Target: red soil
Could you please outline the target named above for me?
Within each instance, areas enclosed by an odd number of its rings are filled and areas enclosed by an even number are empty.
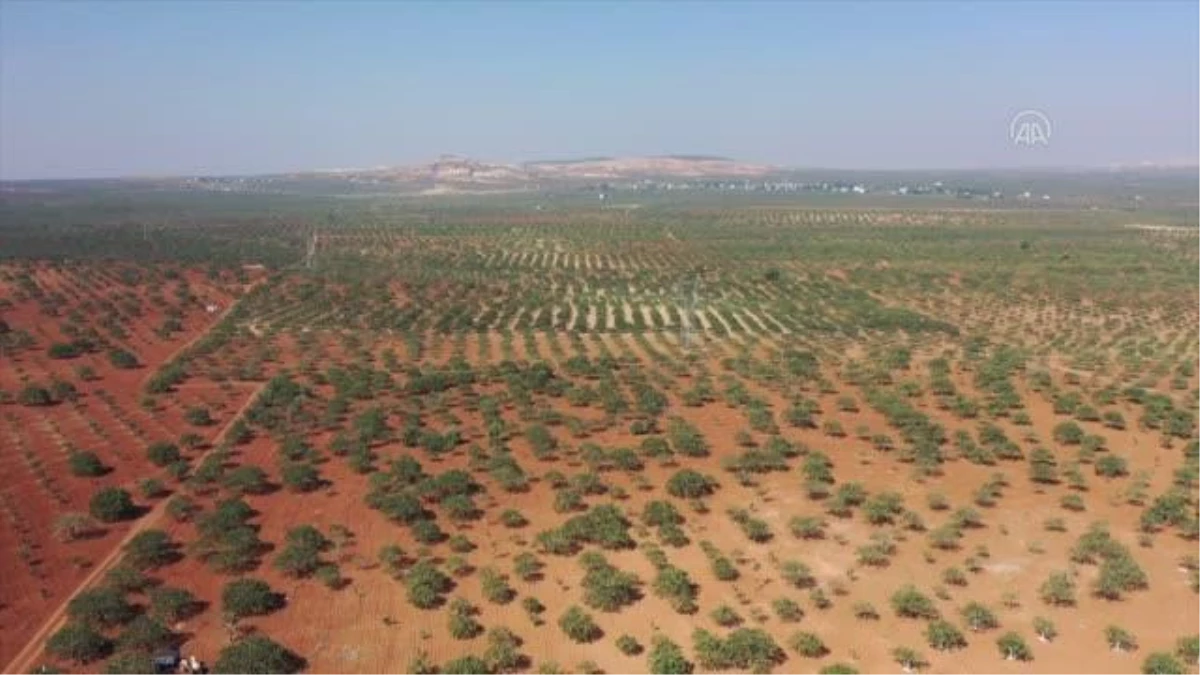
[[[854,550],[877,531],[859,515],[843,520],[825,515],[824,506],[805,497],[797,471],[760,475],[757,486],[743,486],[721,468],[721,460],[736,451],[735,433],[748,426],[743,412],[718,401],[700,408],[684,408],[673,395],[671,410],[701,429],[713,450],[713,457],[679,462],[718,477],[722,485],[702,515],[677,500],[692,546],[665,549],[671,563],[686,570],[699,587],[700,612],[680,616],[650,590],[655,570],[639,551],[605,552],[611,563],[642,578],[645,597],[631,608],[612,614],[589,610],[606,634],[590,646],[571,643],[558,628],[555,621],[568,606],[583,603],[578,559],[543,555],[544,579],[528,584],[511,576],[513,556],[530,548],[534,535],[569,518],[552,510],[553,490],[542,480],[525,494],[505,494],[483,473],[474,474],[487,488],[484,519],[457,527],[441,516],[438,521],[449,534],[464,533],[478,548],[465,556],[476,567],[492,566],[509,575],[519,599],[501,607],[483,598],[477,573],[458,579],[453,593],[479,606],[484,626],[507,626],[523,637],[534,666],[552,660],[569,670],[588,659],[608,672],[645,672],[646,656],[623,656],[614,645],[615,637],[630,633],[646,646],[657,631],[669,636],[692,654],[692,631],[699,626],[723,634],[708,613],[722,603],[734,607],[750,626],[766,628],[783,647],[793,630],[816,632],[831,650],[820,660],[803,659],[790,650],[777,672],[813,671],[834,660],[849,662],[866,671],[894,671],[891,650],[898,645],[916,648],[932,660],[931,672],[1127,672],[1137,668],[1143,653],[1170,648],[1177,636],[1194,632],[1200,604],[1176,562],[1196,547],[1170,534],[1158,535],[1151,550],[1137,543],[1138,510],[1120,499],[1129,479],[1106,481],[1088,474],[1087,512],[1075,514],[1057,506],[1066,485],[1038,489],[1028,480],[1026,463],[981,467],[959,460],[946,463],[943,475],[915,480],[910,466],[852,436],[858,425],[895,435],[879,414],[865,406],[858,388],[842,384],[839,394],[817,395],[825,418],[839,419],[850,436],[834,440],[816,430],[782,429],[783,436],[830,455],[838,482],[860,481],[869,492],[898,491],[931,528],[948,518],[926,505],[929,492],[944,492],[953,508],[972,505],[974,491],[998,471],[1009,481],[997,506],[983,510],[985,526],[966,532],[959,550],[934,553],[930,562],[923,533],[898,534],[898,552],[884,569],[861,567]],[[380,547],[396,543],[412,556],[422,548],[407,532],[363,504],[369,481],[332,456],[320,469],[333,486],[302,497],[284,491],[246,498],[258,512],[262,539],[279,544],[289,528],[302,524],[349,527],[355,539],[334,557],[351,584],[335,592],[312,580],[290,580],[271,567],[272,552],[252,574],[287,595],[288,607],[272,616],[244,621],[308,658],[311,672],[397,672],[423,651],[434,662],[484,651],[484,638],[458,642],[449,635],[445,610],[418,611],[407,602],[403,586],[375,564]],[[1067,552],[1090,522],[1107,520],[1115,537],[1130,548],[1150,578],[1150,588],[1113,603],[1092,597],[1085,590],[1096,569],[1082,567],[1078,607],[1052,608],[1038,600],[1038,587],[1051,572],[1067,569]],[[948,654],[931,650],[923,637],[924,622],[897,619],[887,603],[892,591],[911,582],[931,595],[945,567],[962,565],[972,555],[984,566],[963,588],[949,587],[949,599],[936,601],[943,614],[961,627],[957,609],[972,599],[994,608],[1003,626],[998,631],[966,635],[970,646]],[[229,580],[190,558],[161,571],[165,583],[187,587],[210,604],[206,612],[176,628],[188,636],[184,650],[211,662],[229,639],[220,616],[220,590]],[[1134,430],[1118,432],[1085,425],[1109,438],[1109,446],[1128,458],[1134,470],[1152,471],[1151,495],[1165,488],[1180,451],[1159,449],[1156,435]],[[675,469],[651,464],[635,476],[613,471],[603,475],[607,484],[624,488],[629,498],[616,502],[635,521],[646,501],[666,498],[662,486]],[[777,564],[791,558],[807,563],[834,602],[830,610],[817,609],[804,592],[782,582]],[[587,468],[567,456],[550,463],[536,460],[519,432],[524,425],[510,409],[505,418],[518,433],[509,443],[517,459],[533,477],[555,469],[570,475]],[[728,508],[746,508],[769,524],[775,538],[765,544],[752,544],[725,513]],[[717,581],[696,542],[708,540],[737,562],[742,578],[732,583]],[[827,539],[801,542],[789,535],[787,521],[795,515],[823,515],[831,522]],[[1003,661],[994,641],[1005,630],[1017,630],[1031,643],[1035,658],[1032,662]],[[1021,388],[1035,432],[1047,443],[1056,420],[1043,396]],[[1142,652],[1117,656],[1106,649],[1102,630],[1113,623],[1138,632]],[[237,451],[237,460],[275,472],[275,442],[261,437]],[[634,447],[640,442],[619,423],[584,439],[607,448]],[[449,408],[463,422],[467,443],[486,441],[480,414],[456,406],[453,394]],[[782,624],[769,609],[771,600],[793,598],[804,608],[805,618],[797,624]],[[428,473],[468,467],[465,445],[441,461],[416,452]],[[977,426],[940,411],[926,394],[916,404],[950,431]],[[1035,615],[1053,619],[1062,635],[1051,644],[1038,644],[1030,626]],[[545,604],[545,626],[533,627],[519,603],[528,594]],[[503,508],[517,508],[532,524],[513,531],[497,522]],[[871,601],[883,619],[869,624],[853,617],[854,604]],[[781,395],[747,381],[748,389],[772,403],[778,419],[785,403]],[[864,408],[858,412],[838,412],[835,403],[841,393],[852,393]],[[376,449],[380,465],[409,451],[392,442]],[[587,420],[600,419],[599,410],[572,408],[557,400],[554,407]],[[166,528],[179,542],[193,539],[193,525],[172,523]],[[1052,516],[1064,519],[1068,533],[1045,532],[1043,522]],[[429,361],[447,360],[449,346],[427,348]],[[563,427],[553,431],[565,447],[580,444]],[[1025,429],[1001,422],[1010,438],[1021,439]],[[406,401],[397,399],[357,404],[405,407]],[[310,438],[315,448],[326,450],[329,433]],[[955,376],[958,388],[975,396],[967,377]],[[500,360],[499,336],[492,335],[492,360]],[[442,560],[451,553],[442,543],[430,550]],[[325,339],[326,354],[341,352],[336,340]],[[1019,607],[1001,606],[1008,593],[1019,597]],[[469,361],[478,353],[473,339],[465,350]],[[1136,410],[1122,403],[1126,419],[1136,419]],[[589,504],[607,503],[612,497],[588,497]],[[283,363],[296,346],[285,340]],[[725,371],[715,361],[708,366],[714,376]],[[753,610],[768,616],[761,624],[750,617]],[[514,351],[525,350],[520,336],[514,336]],[[640,490],[634,478],[644,479],[650,489]],[[539,350],[549,358],[550,346],[539,342]],[[1059,449],[1060,464],[1070,458]]]
[[[0,360],[0,389],[14,395],[28,382],[46,383],[56,378],[74,383],[80,395],[77,400],[35,409],[14,404],[0,405],[0,469],[7,477],[0,491],[3,524],[0,528],[0,550],[12,553],[0,557],[0,657],[5,664],[87,573],[89,567],[110,552],[130,525],[105,526],[102,536],[66,544],[54,536],[54,522],[65,512],[87,512],[89,499],[100,487],[123,486],[137,497],[136,481],[158,474],[144,456],[145,447],[156,440],[176,441],[188,430],[210,438],[219,426],[196,428],[184,422],[184,411],[195,404],[207,407],[218,424],[224,423],[248,393],[243,386],[220,387],[207,382],[182,388],[179,392],[160,398],[153,412],[141,408],[141,386],[146,376],[196,336],[202,335],[219,316],[206,310],[208,302],[225,306],[233,301],[229,285],[217,286],[200,273],[184,272],[197,301],[183,307],[182,330],[163,340],[154,332],[164,319],[163,307],[148,299],[144,287],[92,287],[61,268],[39,264],[31,275],[43,290],[69,297],[65,316],[83,300],[111,297],[133,291],[142,299],[143,315],[122,324],[129,335],[121,344],[137,355],[143,366],[130,371],[113,367],[104,351],[68,360],[54,360],[45,355],[48,344],[71,339],[61,331],[59,322],[45,317],[34,300],[18,300],[14,284],[4,282],[2,295],[11,301],[0,313],[12,329],[28,330],[36,340],[35,348]],[[70,473],[67,462],[71,450],[91,450],[112,470],[100,478],[78,478]],[[96,378],[84,382],[75,373],[79,366],[91,366]],[[166,283],[161,294],[173,299],[173,284]],[[93,321],[102,315],[93,310]]]

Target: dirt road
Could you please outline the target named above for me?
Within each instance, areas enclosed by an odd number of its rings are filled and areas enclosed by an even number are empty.
[[[217,326],[256,288],[264,282],[260,279],[245,287],[240,297],[223,310],[208,327],[181,345],[162,362],[163,365],[173,362],[183,353],[209,334],[213,328]],[[139,385],[139,390],[144,390],[147,384],[160,369],[156,367],[145,375]]]

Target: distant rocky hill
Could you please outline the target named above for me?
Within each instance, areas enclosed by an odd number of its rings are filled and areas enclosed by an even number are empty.
[[[457,156],[445,156],[425,165],[356,169],[336,169],[289,174],[287,178],[297,180],[312,178],[343,180],[351,182],[423,189],[519,189],[554,182],[651,178],[758,177],[776,170],[772,167],[738,162],[729,158],[706,156],[672,156],[615,158],[609,157],[507,164],[490,163]]]
[[[699,156],[665,156],[659,157],[605,158],[589,159],[567,162],[536,162],[524,164],[524,168],[535,174],[557,178],[617,179],[645,177],[752,177],[765,175],[776,169],[768,166],[742,163],[727,158]]]

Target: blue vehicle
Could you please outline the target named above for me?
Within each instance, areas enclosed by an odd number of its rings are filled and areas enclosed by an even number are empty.
[[[152,671],[159,674],[176,673],[181,660],[181,656],[178,647],[171,647],[158,652],[153,656],[152,663]]]

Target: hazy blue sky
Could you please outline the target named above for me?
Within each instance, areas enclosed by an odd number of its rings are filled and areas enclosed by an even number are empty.
[[[411,163],[450,153],[503,161],[592,155],[706,153],[792,166],[862,168],[1100,165],[1146,161],[1196,162],[1199,143],[1197,2],[816,3],[550,2],[520,4],[449,2],[133,2],[125,3],[0,0],[0,178],[256,172]],[[1053,122],[1053,135],[1046,147],[1014,147],[1008,136],[1010,117],[1022,109],[1041,109]]]

